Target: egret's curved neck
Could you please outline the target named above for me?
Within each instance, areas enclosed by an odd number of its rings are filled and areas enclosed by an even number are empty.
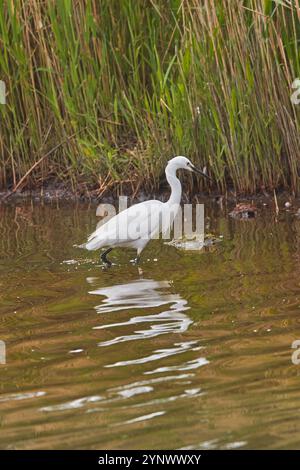
[[[171,194],[169,200],[166,202],[170,205],[180,204],[182,192],[181,184],[179,180],[176,175],[176,170],[173,166],[167,165],[165,172],[166,174],[166,178],[171,188]]]

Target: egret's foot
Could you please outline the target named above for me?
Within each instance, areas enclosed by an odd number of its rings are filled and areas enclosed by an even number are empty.
[[[143,276],[144,273],[143,272],[142,268],[138,267],[137,266],[139,276]]]
[[[111,267],[112,266],[112,262],[111,261],[107,259],[106,261],[102,260],[104,264],[103,265],[103,269],[106,269]]]
[[[100,257],[102,261],[107,267],[111,267],[112,263],[111,262],[107,257],[107,254],[111,252],[112,250],[112,248],[110,248],[108,249],[102,253]]]

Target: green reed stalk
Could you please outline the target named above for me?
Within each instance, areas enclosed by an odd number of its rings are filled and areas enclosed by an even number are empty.
[[[82,0],[75,2],[68,0],[41,2],[37,0],[1,0],[0,7],[0,79],[5,81],[7,89],[7,105],[0,105],[0,187],[7,188],[15,186],[40,158],[62,141],[61,146],[31,172],[24,182],[27,187],[37,187],[52,181],[64,181],[76,188],[102,189],[121,186],[133,191],[139,189],[158,190],[166,159],[175,154],[189,155],[199,166],[207,165],[218,189],[224,192],[229,186],[238,191],[251,193],[262,189],[285,188],[299,192],[299,158],[300,153],[299,110],[290,100],[292,82],[299,75],[300,1],[288,2],[249,0],[167,0]],[[201,189],[203,182],[199,182],[194,190]]]

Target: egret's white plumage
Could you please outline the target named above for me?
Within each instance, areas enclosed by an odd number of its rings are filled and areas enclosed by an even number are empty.
[[[156,200],[149,200],[132,206],[116,215],[99,227],[88,237],[88,242],[79,246],[91,250],[96,250],[106,247],[109,249],[100,257],[106,262],[110,264],[105,255],[115,247],[129,247],[137,250],[137,259],[151,238],[155,238],[162,231],[167,230],[173,222],[180,205],[182,191],[181,184],[176,175],[177,170],[184,169],[191,171],[195,171],[207,177],[205,173],[195,168],[193,164],[184,156],[178,156],[171,159],[168,163],[165,170],[167,180],[171,188],[171,194],[169,199],[166,203]]]

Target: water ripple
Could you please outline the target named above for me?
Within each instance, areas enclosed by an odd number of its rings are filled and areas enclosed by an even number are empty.
[[[146,279],[141,279],[130,283],[101,288],[88,292],[94,295],[100,295],[106,297],[100,305],[95,306],[97,313],[118,312],[125,310],[158,308],[166,305],[170,305],[169,309],[159,313],[131,317],[128,321],[118,322],[92,327],[94,330],[129,326],[141,323],[151,323],[150,328],[136,331],[132,334],[121,335],[111,340],[99,342],[97,346],[109,346],[128,341],[150,338],[169,333],[182,333],[186,331],[192,323],[192,320],[183,312],[189,309],[186,299],[182,299],[180,295],[169,292],[170,287],[170,283],[166,281],[157,281]],[[95,282],[95,278],[88,278],[89,283]]]
[[[46,395],[46,392],[44,391],[39,391],[35,392],[21,393],[12,394],[0,397],[0,403],[5,402],[23,400],[28,399],[41,397]]]
[[[191,370],[196,369],[203,366],[210,363],[209,362],[205,357],[200,357],[194,360],[191,360],[179,365],[168,366],[160,367],[152,371],[147,371],[143,373],[145,374],[150,374],[167,372],[172,371],[180,371]]]
[[[99,342],[97,345],[101,347],[114,345],[125,342],[153,338],[161,335],[179,333],[184,333],[193,322],[184,312],[190,308],[185,300],[179,294],[170,292],[171,284],[166,281],[157,281],[150,279],[141,279],[122,284],[119,284],[111,286],[99,288],[88,292],[93,295],[99,295],[105,297],[100,304],[94,307],[97,313],[106,314],[109,312],[111,318],[112,311],[114,314],[124,311],[129,313],[134,309],[142,309],[149,313],[131,317],[124,321],[118,321],[104,324],[92,327],[95,330],[103,330],[117,327],[123,329],[143,323],[150,323],[150,327],[121,335],[109,340]],[[174,343],[172,347],[157,349],[151,354],[146,356],[137,358],[117,361],[111,364],[104,365],[107,368],[118,367],[143,364],[180,354],[189,350],[196,350],[200,347],[195,347],[199,341],[184,341],[186,342]],[[97,278],[87,278],[88,284],[96,284]],[[163,307],[163,311],[156,313],[151,313],[151,309]],[[197,367],[190,364],[189,368]],[[170,308],[165,309],[166,305]]]
[[[91,396],[89,397],[85,397],[77,399],[64,403],[56,405],[43,407],[39,410],[47,412],[57,411],[61,411],[81,408],[90,403],[94,403],[104,399],[100,396]]]
[[[190,342],[174,343],[175,348],[170,348],[157,350],[152,354],[148,356],[136,359],[131,360],[119,361],[113,364],[106,365],[105,367],[115,367],[126,366],[136,364],[142,364],[158,360],[185,352],[192,349],[192,346],[198,342],[194,341],[188,341]],[[179,369],[175,365],[175,368],[165,368],[165,370],[188,370],[188,367]],[[196,368],[196,366],[190,366],[189,369]],[[151,371],[147,373],[152,373]]]

